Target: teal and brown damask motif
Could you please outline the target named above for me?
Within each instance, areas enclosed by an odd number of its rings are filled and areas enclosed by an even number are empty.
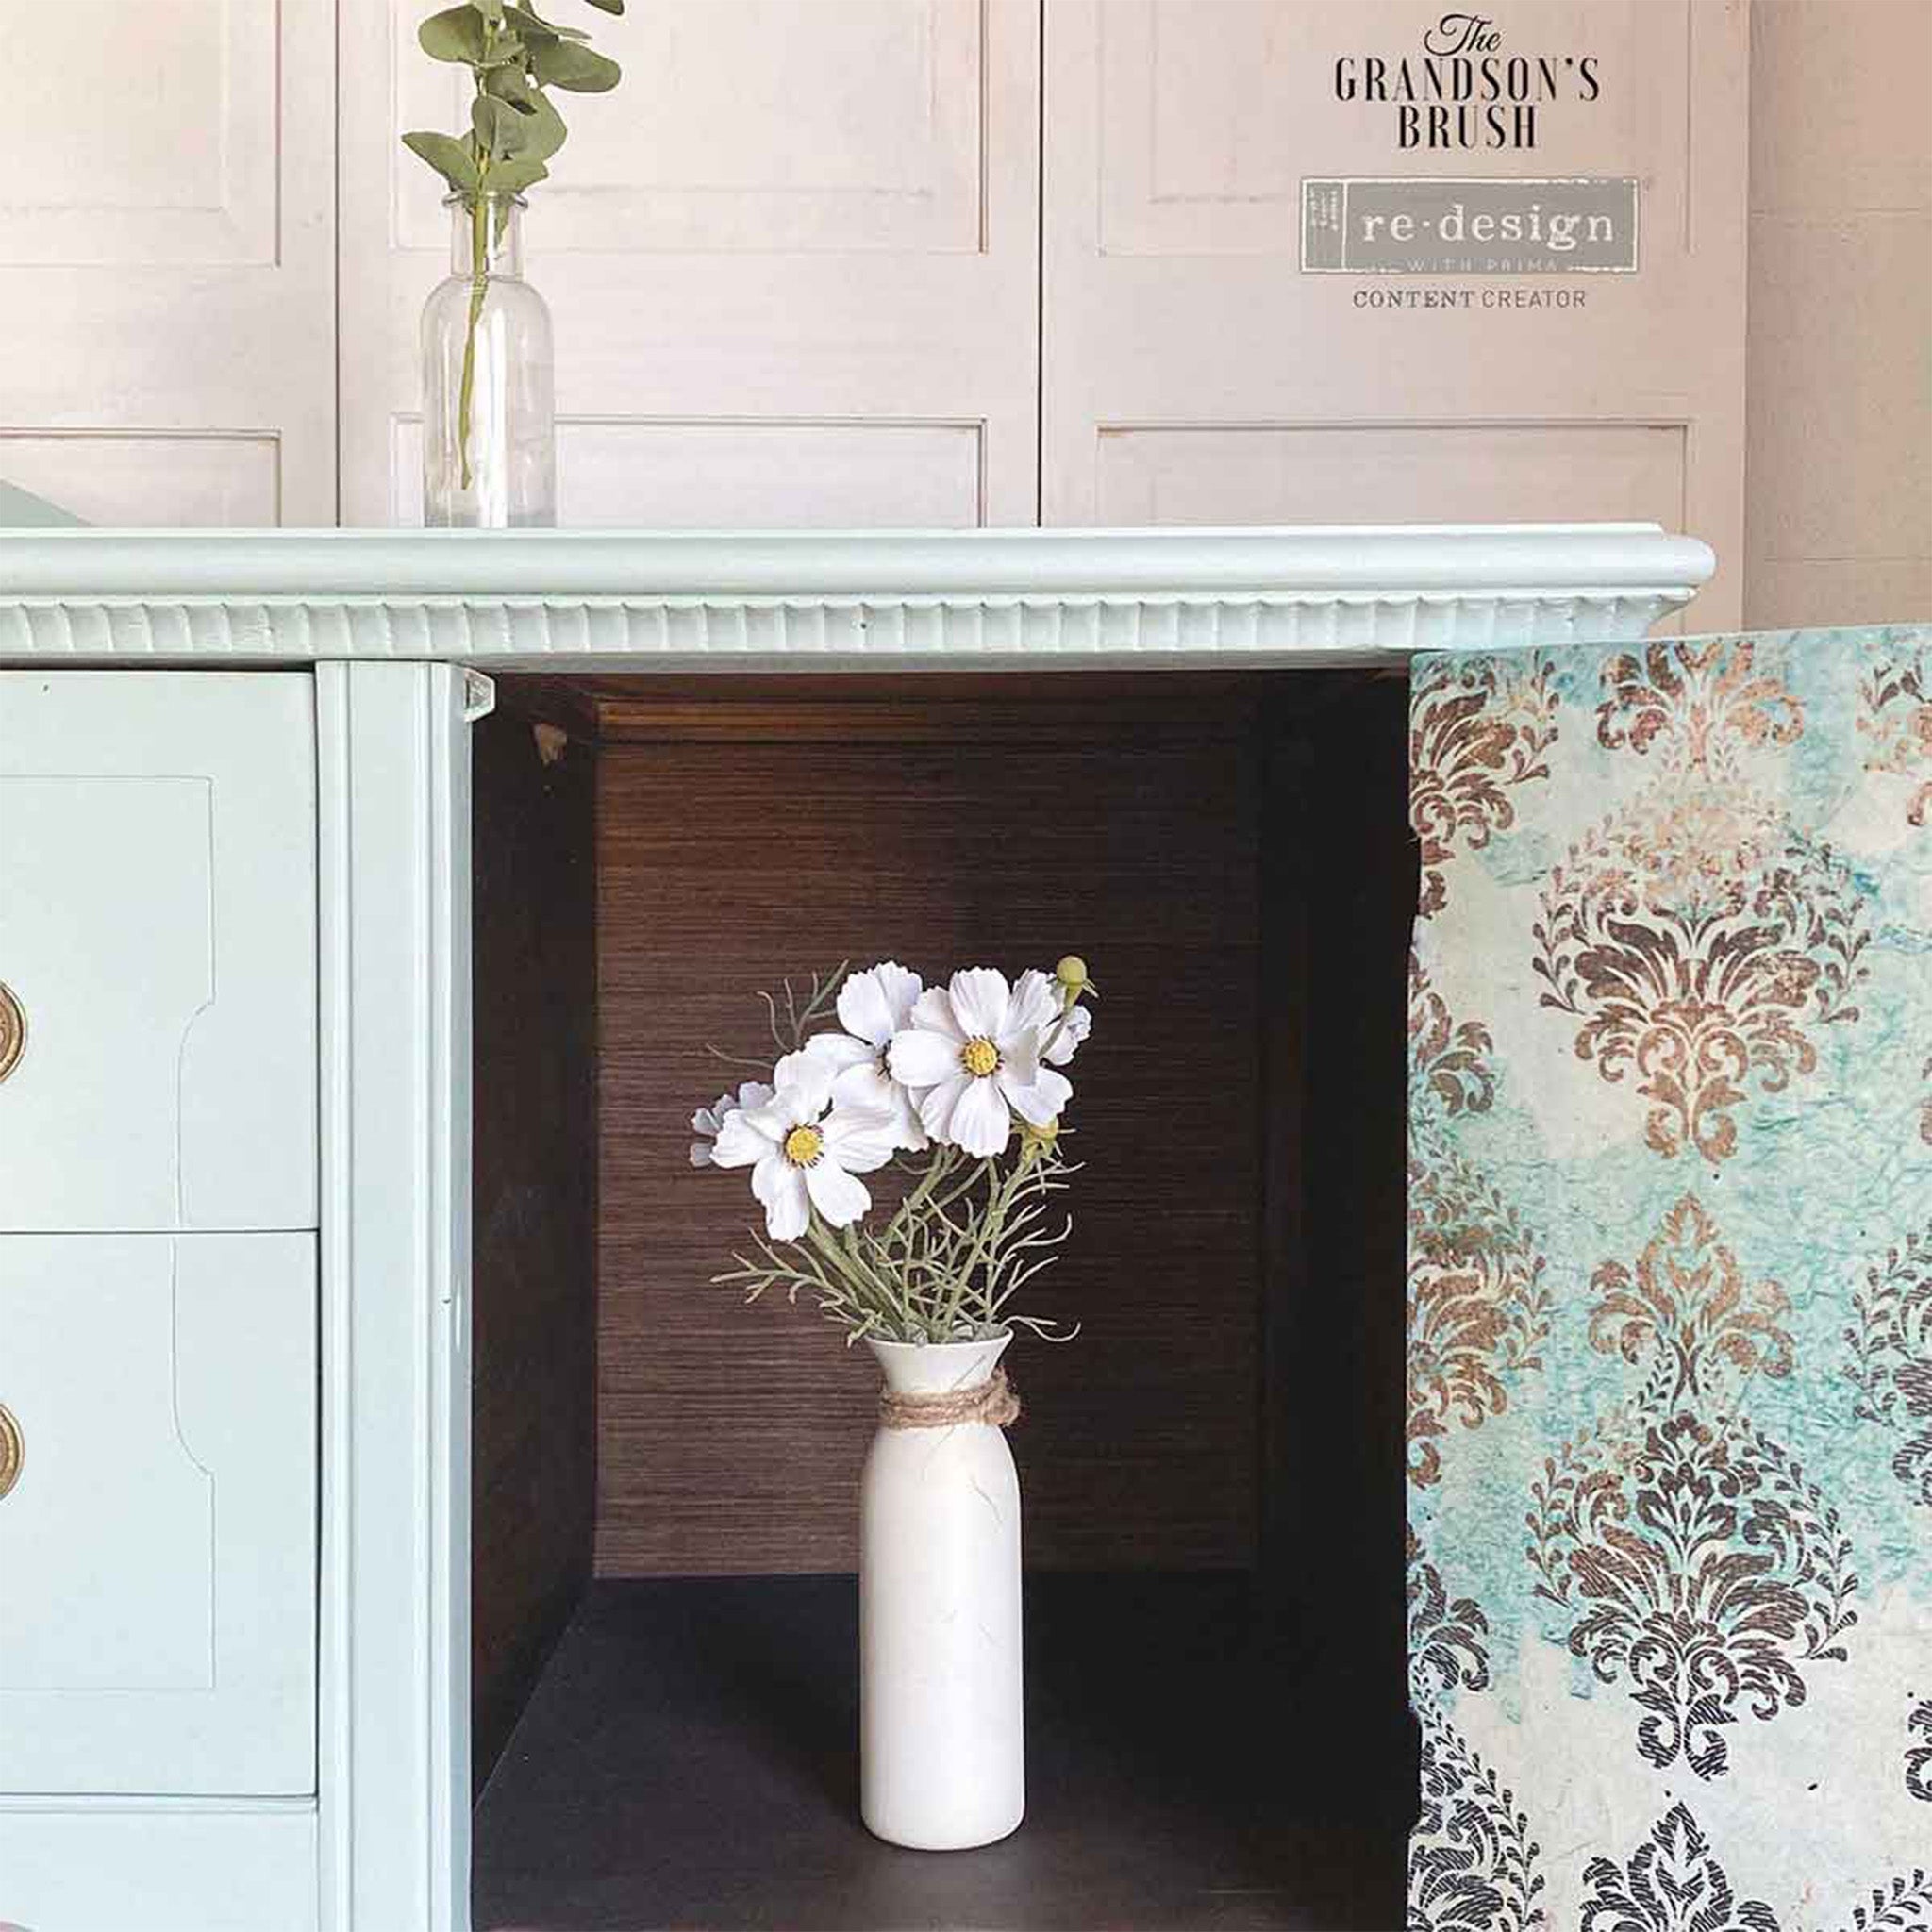
[[[1713,1856],[1703,1832],[1690,1810],[1681,1803],[1672,1807],[1624,1867],[1606,1856],[1591,1859],[1584,1875],[1589,1891],[1582,1910],[1581,1932],[1781,1932],[1772,1908],[1759,1901],[1738,1899],[1725,1870]]]
[[[1740,752],[1793,744],[1804,732],[1804,708],[1779,675],[1760,670],[1756,641],[1746,636],[1700,640],[1655,641],[1641,654],[1616,654],[1603,668],[1604,697],[1597,710],[1597,739],[1607,750],[1628,749],[1643,756],[1657,749],[1674,770],[1726,776],[1735,773]]]
[[[1411,1161],[1408,1191],[1407,1460],[1411,1481],[1425,1488],[1441,1478],[1441,1441],[1454,1423],[1469,1430],[1507,1409],[1512,1380],[1541,1366],[1541,1349],[1549,1332],[1550,1295],[1545,1280],[1546,1264],[1532,1234],[1492,1187],[1459,1155],[1442,1153]]]
[[[1917,1869],[1909,1876],[1899,1875],[1888,1887],[1873,1889],[1869,1904],[1855,1907],[1847,1932],[1932,1932],[1932,1880],[1924,1869]]]
[[[1636,1092],[1652,1104],[1645,1119],[1645,1143],[1667,1158],[1691,1149],[1714,1165],[1731,1158],[1739,1142],[1734,1112],[1752,1088],[1775,1094],[1816,1069],[1815,1029],[1859,1016],[1854,997],[1867,943],[1863,902],[1849,868],[1827,848],[1781,828],[1774,812],[1735,796],[1681,794],[1662,786],[1585,835],[1547,877],[1533,931],[1533,971],[1546,985],[1541,1003],[1578,1019],[1573,1050],[1613,1085],[1634,1074]]]
[[[1753,1088],[1774,1094],[1817,1068],[1816,1029],[1859,1016],[1855,998],[1869,941],[1863,896],[1851,868],[1826,845],[1790,823],[1776,800],[1752,782],[1753,755],[1785,750],[1803,735],[1804,708],[1776,676],[1761,672],[1748,639],[1653,644],[1645,654],[1617,657],[1606,667],[1597,734],[1602,746],[1657,759],[1658,774],[1641,792],[1584,834],[1545,878],[1533,932],[1533,971],[1545,986],[1540,1003],[1578,1020],[1573,1050],[1612,1085],[1634,1075],[1635,1091],[1649,1102],[1645,1142],[1667,1158],[1691,1149],[1715,1165],[1737,1151],[1735,1110]]]
[[[1446,1118],[1489,1111],[1495,1098],[1495,1076],[1491,1058],[1493,1043],[1488,1029],[1479,1021],[1456,1021],[1440,993],[1436,991],[1414,949],[1409,958],[1408,1023],[1409,1086],[1416,1104],[1415,1121],[1425,1128],[1433,1117]]]
[[[1411,1932],[1482,1932],[1546,1921],[1546,1932],[1932,1932],[1932,630],[1654,641],[1634,645],[1420,661],[1412,722],[1425,895],[1410,991],[1409,1490],[1411,1698],[1423,1725],[1426,1809],[1410,1847]],[[1529,688],[1530,729],[1509,705]]]
[[[1529,1228],[1469,1160],[1447,1145],[1440,1130],[1441,1122],[1491,1109],[1495,1094],[1489,1031],[1474,1021],[1457,1022],[1412,953],[1409,988],[1409,1080],[1412,1098],[1408,1200],[1407,1454],[1411,1481],[1425,1488],[1441,1478],[1441,1440],[1455,1422],[1471,1430],[1507,1408],[1510,1381],[1541,1367],[1541,1348],[1548,1334],[1549,1304],[1544,1259]]]
[[[1624,1866],[1607,1856],[1591,1858],[1583,1876],[1589,1890],[1582,1908],[1580,1932],[1784,1932],[1776,1914],[1762,1901],[1739,1898],[1731,1879],[1689,1807],[1674,1804]],[[1922,1869],[1871,1890],[1868,1901],[1854,1906],[1846,1932],[1932,1932],[1932,1885]],[[1809,1919],[1790,1932],[1807,1932],[1815,1922]]]
[[[1857,1391],[1853,1412],[1861,1421],[1878,1424],[1900,1439],[1890,1460],[1892,1474],[1919,1502],[1932,1508],[1932,1225],[1923,1233],[1915,1232],[1867,1268],[1862,1287],[1853,1296],[1854,1324],[1843,1332],[1851,1353],[1846,1374]]]
[[[1860,686],[1862,708],[1857,726],[1867,741],[1866,770],[1906,777],[1911,785],[1906,808],[1907,823],[1915,828],[1932,824],[1932,653],[1907,647],[1880,649]]]
[[[1907,1790],[1913,1798],[1932,1805],[1932,1696],[1913,1708],[1907,1723],[1910,1739],[1905,1757],[1905,1779]]]
[[[1407,1653],[1412,1693],[1418,1702],[1459,1690],[1483,1690],[1491,1685],[1491,1667],[1487,1647],[1489,1622],[1477,1602],[1468,1597],[1451,1598],[1435,1565],[1427,1561],[1413,1528],[1407,1533]]]
[[[1440,1708],[1428,1702],[1418,1707],[1422,1741],[1419,1814],[1408,1843],[1407,1932],[1545,1932],[1549,1923],[1541,1904],[1546,1882],[1539,1868],[1541,1852],[1515,1796]]]
[[[1517,822],[1512,789],[1549,775],[1547,754],[1557,737],[1557,702],[1551,664],[1541,655],[1487,658],[1419,671],[1412,686],[1410,714],[1410,822],[1419,843],[1422,871],[1420,912],[1424,918],[1441,909],[1445,894],[1443,867],[1457,849],[1478,850]]]
[[[1629,1406],[1547,1460],[1527,1518],[1536,1594],[1572,1614],[1567,1646],[1605,1684],[1624,1686],[1641,1712],[1635,1741],[1643,1758],[1661,1769],[1682,1761],[1706,1780],[1724,1774],[1730,1762],[1726,1732],[1745,1715],[1763,1722],[1806,1700],[1808,1666],[1846,1660],[1842,1639],[1857,1622],[1851,1548],[1836,1511],[1786,1450],[1740,1412],[1750,1379],[1789,1375],[1792,1361],[1786,1293],[1774,1281],[1749,1284],[1695,1196],[1684,1197],[1632,1268],[1607,1261],[1593,1275],[1591,1344],[1643,1372]]]

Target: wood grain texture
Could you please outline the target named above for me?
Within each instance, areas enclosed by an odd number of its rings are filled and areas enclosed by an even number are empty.
[[[595,958],[592,745],[566,706],[534,681],[503,691],[498,713],[476,726],[474,743],[475,1023],[473,1644],[474,1758],[479,1789],[590,1578],[595,1472],[593,1301]],[[538,721],[578,733],[546,764],[533,735]]]
[[[1028,1561],[1041,1566],[1245,1566],[1254,1561],[1258,1516],[1261,1199],[1257,710],[1252,686],[1235,680],[1191,731],[1096,706],[1078,740],[1049,753],[1020,739],[1033,681],[1006,680],[1001,729],[975,700],[947,728],[786,739],[760,714],[743,741],[675,741],[605,744],[599,759],[599,1574],[848,1570],[856,1560],[857,1476],[871,1421],[876,1376],[810,1309],[739,1302],[709,1283],[757,1211],[742,1178],[688,1166],[688,1115],[727,1083],[706,1045],[769,1054],[753,991],[838,962],[895,957],[933,975],[959,963],[1047,964],[1071,948],[1086,955],[1105,992],[1093,1039],[1075,1062],[1076,1233],[1037,1298],[1041,1311],[1086,1324],[1071,1347],[1019,1341],[1010,1363],[1028,1409],[1013,1439],[1027,1501]]]

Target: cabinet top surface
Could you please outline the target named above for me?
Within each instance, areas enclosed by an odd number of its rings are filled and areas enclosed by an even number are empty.
[[[560,667],[815,661],[1026,659],[1361,662],[1438,647],[1515,644],[1565,635],[1633,637],[1690,598],[1715,569],[1709,546],[1647,524],[894,532],[746,532],[42,529],[0,531],[0,661],[429,659]]]
[[[1521,590],[1654,587],[1690,592],[1712,573],[1708,546],[1644,524],[1073,530],[1009,529],[923,532],[739,532],[308,530],[147,531],[80,528],[0,531],[0,599],[99,595],[578,597],[797,597],[1035,594],[1312,594],[1413,590]]]

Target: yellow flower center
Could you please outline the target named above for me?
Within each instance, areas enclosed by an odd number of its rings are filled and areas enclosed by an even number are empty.
[[[813,1125],[802,1124],[793,1127],[784,1141],[782,1150],[787,1159],[796,1166],[803,1167],[810,1165],[820,1157],[824,1143],[824,1137],[820,1129]]]
[[[993,1041],[984,1037],[976,1037],[968,1041],[959,1052],[960,1062],[968,1073],[976,1077],[989,1076],[996,1071],[1000,1063],[999,1050]]]

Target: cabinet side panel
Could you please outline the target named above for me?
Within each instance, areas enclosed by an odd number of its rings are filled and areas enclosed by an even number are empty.
[[[475,1028],[473,1357],[474,1490],[473,1700],[475,1781],[480,1790],[590,1576],[595,1481],[594,1124],[595,962],[592,740],[539,718],[545,708],[505,688],[499,714],[477,725],[473,744]]]

